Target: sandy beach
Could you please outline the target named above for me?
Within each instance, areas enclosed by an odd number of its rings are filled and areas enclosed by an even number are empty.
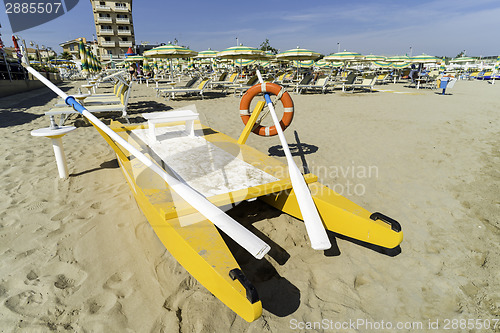
[[[92,126],[81,126],[63,138],[70,175],[68,179],[59,179],[49,138],[31,137],[30,131],[50,125],[45,113],[59,98],[45,88],[0,99],[2,151],[0,164],[0,332],[284,332],[291,331],[388,332],[447,331],[480,332],[476,325],[473,329],[458,327],[465,319],[497,326],[486,331],[500,332],[500,170],[500,83],[492,85],[484,81],[459,81],[444,97],[436,90],[406,88],[402,83],[376,86],[383,91],[368,93],[292,94],[296,117],[284,134],[293,148],[299,139],[305,151],[304,160],[296,156],[296,163],[302,171],[304,164],[326,185],[372,212],[381,212],[399,221],[403,227],[404,239],[399,250],[383,251],[366,247],[344,238],[332,235],[333,248],[325,252],[311,250],[303,223],[259,201],[243,203],[227,213],[243,223],[250,224],[283,249],[283,261],[267,256],[259,262],[237,249],[235,256],[247,276],[257,289],[264,309],[262,317],[250,324],[240,318],[189,275],[164,248],[138,207],[117,162],[114,152]],[[209,91],[206,98],[181,98],[169,101],[156,97],[151,87],[134,84],[128,111],[133,121],[138,121],[142,112],[167,111],[195,103],[202,123],[236,139],[244,126],[239,116],[239,97]],[[247,144],[286,162],[279,153],[277,137],[266,138],[251,134]],[[74,93],[84,81],[73,81],[60,86],[68,93]],[[102,117],[108,124],[111,117]]]

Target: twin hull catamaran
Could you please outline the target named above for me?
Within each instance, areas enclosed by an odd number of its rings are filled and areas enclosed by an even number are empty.
[[[76,101],[72,96],[67,95],[29,66],[25,65],[28,70],[92,123],[115,152],[120,166],[136,200],[157,235],[166,248],[186,270],[214,295],[242,318],[250,322],[260,317],[262,313],[262,305],[256,289],[246,277],[219,232],[224,232],[258,259],[262,258],[270,247],[218,208],[256,198],[298,219],[303,219],[304,212],[296,197],[298,189],[286,171],[291,167],[245,144],[246,139],[251,131],[263,135],[271,135],[277,128],[256,126],[257,116],[266,104],[260,101],[252,112],[248,111],[248,91],[240,105],[240,113],[247,126],[238,140],[232,138],[200,123],[194,109],[143,114],[148,123],[132,125],[114,121],[108,127]],[[390,249],[398,247],[403,238],[400,223],[380,213],[372,213],[318,182],[318,177],[312,174],[301,175],[309,192],[301,195],[312,196],[314,208],[319,215],[322,226],[328,230],[362,242]],[[277,99],[289,94],[274,87],[259,84],[250,91],[250,99],[261,93],[279,94]],[[288,124],[280,123],[283,130],[291,121],[290,114],[285,114]],[[289,96],[284,97],[287,104]]]

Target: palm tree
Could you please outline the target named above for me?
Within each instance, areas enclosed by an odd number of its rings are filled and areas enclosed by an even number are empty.
[[[72,60],[72,56],[69,52],[65,51],[60,54],[60,58],[67,60]]]

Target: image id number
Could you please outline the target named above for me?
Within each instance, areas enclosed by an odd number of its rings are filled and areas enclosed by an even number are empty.
[[[26,2],[22,3],[10,3],[5,3],[6,9],[6,14],[29,14],[27,13],[33,14],[37,13],[38,14],[42,14],[46,13],[47,14],[58,13],[61,8],[62,4],[61,2],[55,3],[35,3],[37,2],[30,3]]]

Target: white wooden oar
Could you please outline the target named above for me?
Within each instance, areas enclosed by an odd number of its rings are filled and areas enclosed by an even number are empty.
[[[197,210],[227,235],[244,248],[257,259],[261,259],[271,249],[267,244],[236,221],[230,217],[187,184],[173,177],[111,129],[76,101],[73,97],[68,95],[27,64],[23,63],[24,67],[54,92],[65,100],[66,104],[71,106],[104,132],[112,139],[126,149],[134,156],[156,173],[178,194],[188,203]]]
[[[316,250],[325,250],[330,248],[331,244],[328,237],[308,187],[300,171],[296,165],[293,159],[287,143],[282,129],[269,94],[265,93],[264,96],[274,123],[286,157],[288,165],[289,173],[292,184],[304,222],[311,243],[311,247]],[[264,84],[260,71],[257,70],[257,75],[261,84]]]

